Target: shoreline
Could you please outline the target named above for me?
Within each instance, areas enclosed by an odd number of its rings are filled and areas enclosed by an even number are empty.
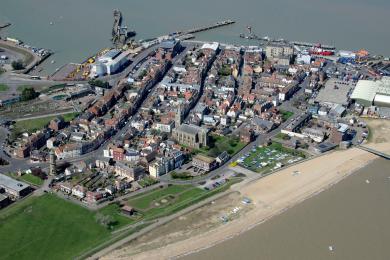
[[[361,169],[365,167],[374,162],[376,158],[370,161],[369,161],[360,167],[351,171],[345,175],[341,178],[317,191],[302,199],[297,201],[294,203],[284,208],[265,218],[256,223],[251,225],[237,233],[233,234],[230,236],[224,239],[211,244],[211,245],[201,248],[179,255],[170,257],[170,259],[177,259],[206,250],[215,246],[228,240],[236,237],[246,232],[251,230],[259,225],[260,225],[281,214],[311,198],[312,198],[329,189],[340,182],[346,179]]]
[[[274,217],[330,188],[351,175],[374,161],[378,157],[374,155],[356,148],[344,151],[336,151],[290,167],[254,182],[233,186],[232,189],[239,192],[243,196],[251,198],[255,207],[240,218],[202,234],[187,238],[181,241],[170,244],[144,252],[138,254],[126,256],[126,247],[112,251],[101,259],[146,259],[151,258],[176,259],[193,254],[214,246],[248,231]],[[380,144],[373,144],[367,145],[382,151],[390,151],[389,143],[384,143]],[[291,175],[296,169],[300,172],[298,176]],[[314,174],[313,165],[317,166],[317,170]],[[330,161],[334,162],[330,168],[328,163]]]

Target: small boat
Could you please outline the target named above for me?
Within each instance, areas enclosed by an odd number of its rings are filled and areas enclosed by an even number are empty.
[[[329,251],[333,251],[334,249],[334,247],[332,246],[330,246],[328,247]]]
[[[54,21],[53,23],[52,21],[48,24],[53,25],[54,25]]]
[[[366,180],[366,183],[369,184],[371,182],[368,180]]]
[[[54,64],[55,62],[55,60],[51,60],[51,64]]]

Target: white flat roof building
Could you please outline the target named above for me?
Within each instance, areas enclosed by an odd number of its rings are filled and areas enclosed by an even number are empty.
[[[19,181],[0,173],[0,187],[4,188],[5,191],[15,197],[25,196],[29,191],[30,186],[27,184],[23,182]]]
[[[219,43],[218,42],[214,42],[212,43],[207,43],[203,44],[202,48],[200,49],[211,49],[215,51],[217,51],[219,47]]]
[[[361,105],[366,106],[376,105],[377,106],[390,106],[390,77],[384,77],[380,80],[373,81],[367,80],[359,80],[351,96],[351,98]]]

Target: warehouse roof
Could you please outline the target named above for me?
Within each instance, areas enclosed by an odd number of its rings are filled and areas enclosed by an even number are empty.
[[[376,94],[390,95],[390,77],[384,77],[380,80],[375,81],[365,80],[359,80],[352,94],[351,98],[354,99],[366,100],[370,102],[372,102],[375,98]]]

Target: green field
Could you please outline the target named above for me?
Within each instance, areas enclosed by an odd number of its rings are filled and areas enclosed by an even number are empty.
[[[0,212],[0,245],[1,259],[72,259],[83,252],[96,246],[104,241],[113,237],[110,230],[106,227],[98,223],[95,219],[97,212],[90,211],[80,206],[59,198],[54,195],[47,194],[40,197],[30,197],[10,207],[5,209]],[[131,223],[131,220],[118,214],[116,205],[110,205],[99,212],[103,214],[108,214],[114,219],[115,223],[113,230]]]
[[[12,137],[16,137],[25,132],[32,133],[43,128],[48,125],[51,120],[57,117],[55,116],[48,116],[50,117],[45,117],[41,118],[18,121],[14,124],[12,132]],[[66,122],[68,122],[75,118],[78,114],[79,113],[68,113],[63,115],[62,116]]]
[[[217,157],[218,155],[224,151],[228,152],[228,154],[232,156],[233,155],[240,151],[247,144],[240,142],[239,138],[231,136],[224,136],[210,135],[209,147],[205,147],[194,151],[196,153],[200,153],[209,156],[213,157]]]
[[[160,199],[166,196],[179,194],[185,191],[191,189],[195,189],[191,186],[178,186],[174,185],[166,188],[158,188],[146,194],[142,194],[142,196],[138,196],[133,198],[129,200],[129,204],[133,207],[140,210],[144,210],[150,207],[153,207],[152,202],[158,199]]]
[[[4,92],[8,90],[10,88],[8,86],[4,84],[0,84],[0,92]]]
[[[256,172],[263,173],[279,168],[305,158],[305,154],[301,152],[291,149],[283,147],[282,144],[274,142],[269,146],[258,147],[253,149],[247,154],[240,158],[238,162],[244,167]]]
[[[191,205],[217,193],[217,192],[222,191],[223,185],[220,189],[213,191],[208,191],[189,185],[183,185],[181,186],[175,185],[167,187],[156,189],[145,194],[141,194],[135,197],[131,198],[128,202],[128,204],[136,209],[138,213],[142,215],[142,219],[149,220],[169,215],[174,213]]]

